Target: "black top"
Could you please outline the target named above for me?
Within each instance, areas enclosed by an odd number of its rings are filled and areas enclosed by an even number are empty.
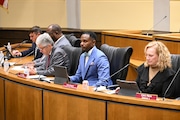
[[[147,85],[149,81],[149,67],[144,67],[144,64],[142,64],[142,65],[138,67],[137,72],[138,72],[138,76],[136,80],[137,83],[141,92],[146,93],[152,94],[156,94],[160,97],[164,97],[164,94],[173,77],[175,73],[172,69],[168,68],[162,71],[163,72],[158,72],[151,81],[151,82],[148,87]],[[173,95],[173,91],[169,90],[166,95],[165,97],[169,97],[169,98]]]

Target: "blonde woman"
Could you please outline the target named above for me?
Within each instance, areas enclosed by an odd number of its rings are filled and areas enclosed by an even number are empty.
[[[137,72],[138,70],[138,76],[136,80],[137,83],[140,89],[143,93],[157,94],[160,97],[164,97],[164,92],[165,92],[173,77],[175,73],[171,68],[171,60],[170,53],[168,49],[162,42],[156,41],[152,41],[146,45],[144,51],[146,59],[145,63],[138,67]],[[171,97],[172,91],[170,90],[166,95],[166,97]]]

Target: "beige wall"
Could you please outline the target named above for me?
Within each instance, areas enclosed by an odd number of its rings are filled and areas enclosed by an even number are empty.
[[[180,0],[171,0],[170,7],[170,30],[173,31],[180,32],[180,11],[179,13],[180,9]]]
[[[153,0],[80,0],[82,1],[81,6],[81,23],[82,28],[86,28],[109,29],[147,29],[151,27],[153,23]]]
[[[145,30],[150,29],[153,25],[153,0],[81,0],[81,19],[80,17],[81,25],[81,29],[141,29]],[[0,7],[0,27],[30,27],[34,25],[39,25],[42,27],[46,27],[52,23],[57,23],[61,25],[61,26],[65,28],[67,27],[66,6],[66,0],[9,0],[9,8],[8,12]],[[180,17],[179,13],[180,9],[180,0],[170,0],[170,31],[178,32],[180,28]]]
[[[4,10],[5,9],[0,8],[0,27],[31,27],[34,25],[38,25],[42,27],[47,27],[49,24],[54,23],[59,23],[62,27],[66,27],[66,4],[65,5],[66,1],[64,0],[9,0],[9,2],[8,11]]]

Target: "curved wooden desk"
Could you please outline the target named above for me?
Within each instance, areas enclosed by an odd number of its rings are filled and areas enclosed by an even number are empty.
[[[118,119],[127,120],[135,120],[139,119],[144,120],[155,120],[153,119],[162,120],[168,120],[170,119],[175,120],[179,120],[180,110],[180,101],[172,100],[168,100],[162,101],[161,99],[157,101],[139,99],[134,97],[130,97],[117,95],[110,95],[103,93],[98,92],[94,92],[92,88],[88,90],[83,90],[80,84],[77,89],[66,88],[61,85],[56,84],[52,83],[48,83],[36,80],[19,78],[15,74],[11,73],[5,73],[1,67],[0,69],[1,70],[0,77],[0,119],[3,120],[61,120],[59,119],[66,120],[114,120]]]
[[[0,79],[0,120],[61,120],[114,120],[118,119],[127,120],[135,120],[139,119],[144,120],[155,120],[153,119],[162,120],[168,120],[170,119],[175,120],[179,120],[180,112],[180,101],[172,100],[168,100],[162,101],[161,99],[157,101],[153,101],[140,99],[134,97],[130,97],[117,95],[110,95],[103,93],[98,92],[94,92],[92,87],[88,90],[83,90],[80,84],[77,89],[66,88],[61,85],[50,83],[43,82],[38,80],[28,79],[17,77],[15,73],[20,71],[11,71],[10,67],[9,73],[5,73],[1,66]],[[29,61],[33,58],[28,56],[26,59],[20,58],[14,58],[9,61],[18,61],[22,59],[21,63]]]

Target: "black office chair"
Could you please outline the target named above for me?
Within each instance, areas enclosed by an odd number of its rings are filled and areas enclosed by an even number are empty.
[[[169,91],[171,91],[173,89],[174,90],[174,94],[173,97],[175,98],[180,97],[180,89],[179,91],[180,87],[180,71],[178,71],[180,68],[180,54],[171,54],[172,65],[172,69],[176,72],[179,72],[176,77],[173,84],[172,85]]]
[[[116,47],[110,46],[106,44],[102,44],[100,48],[105,54],[108,58],[110,65],[110,75],[114,74],[116,72],[128,64],[129,64],[129,61],[133,51],[132,47],[126,47],[120,48],[122,47]],[[120,72],[111,77],[111,78],[113,82],[113,84],[118,84],[116,83],[116,79],[118,79],[125,80],[127,75],[128,69],[128,67],[126,68]]]
[[[82,51],[81,47],[66,46],[63,46],[64,51],[67,53],[70,63],[70,65],[68,71],[69,75],[74,75],[75,74],[78,67],[79,62],[79,58],[82,52]]]
[[[73,47],[80,47],[80,43],[81,43],[80,39],[79,39],[72,33],[70,34],[65,34],[65,36],[69,41]]]

